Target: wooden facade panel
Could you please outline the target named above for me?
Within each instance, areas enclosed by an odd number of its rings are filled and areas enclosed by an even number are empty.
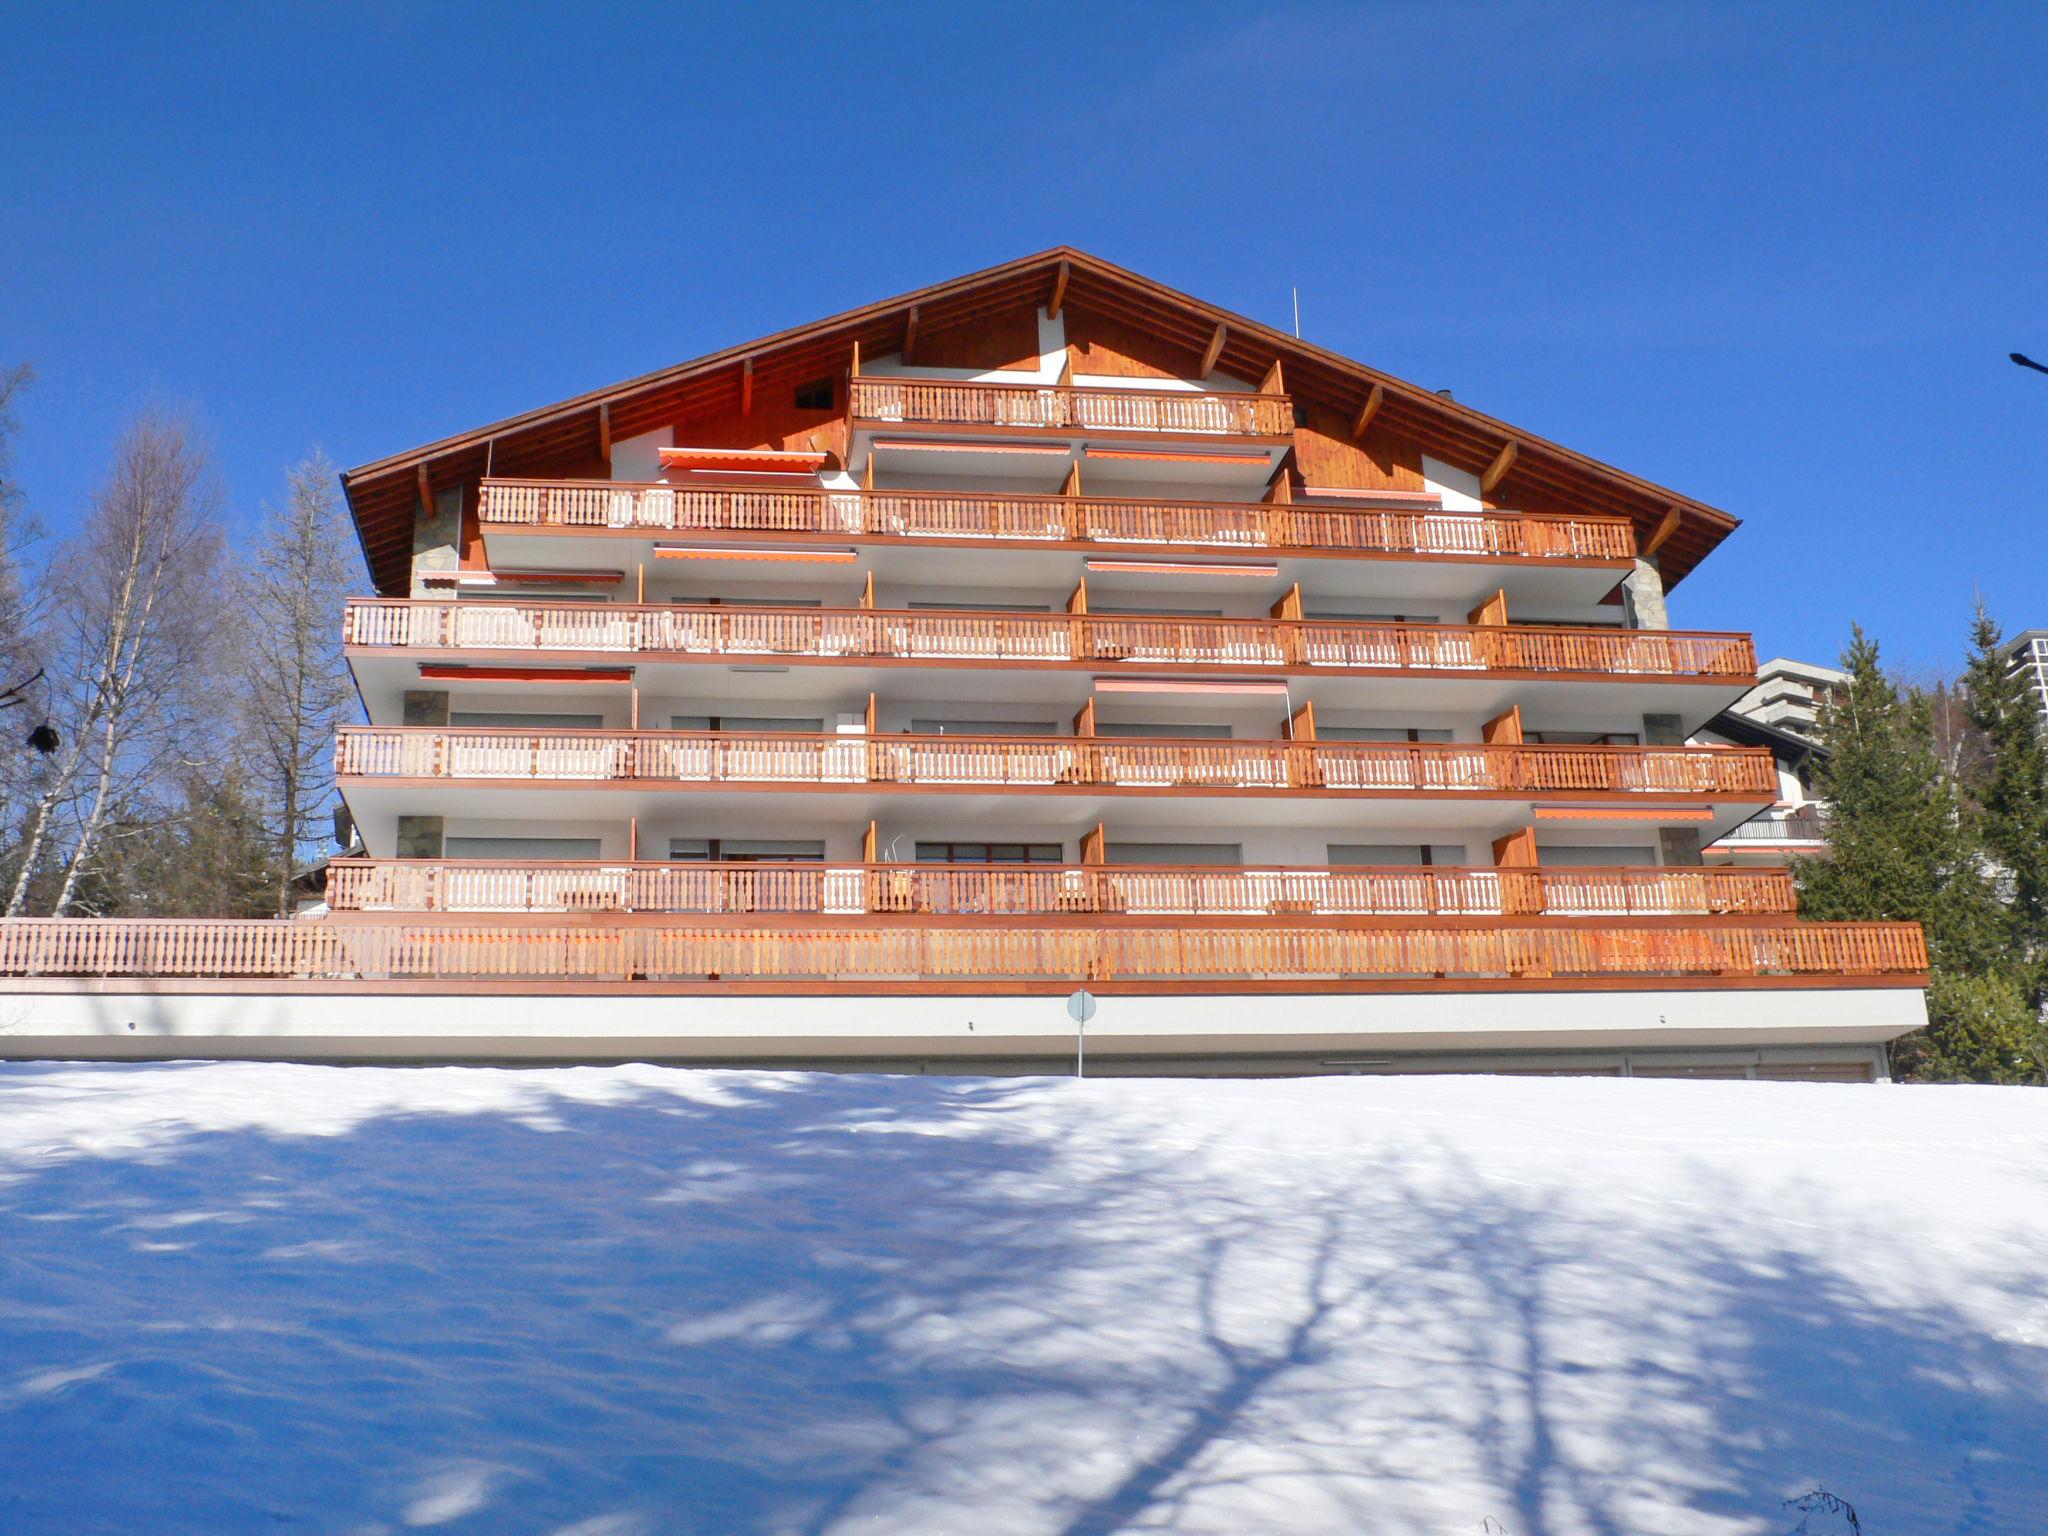
[[[914,365],[917,369],[960,368],[983,370],[1035,371],[1040,361],[1037,310],[1033,305],[1022,304],[941,328],[921,324],[915,342]]]
[[[1363,441],[1351,437],[1341,411],[1297,401],[1297,408],[1306,421],[1295,430],[1295,462],[1300,481],[1309,488],[1422,491],[1424,486],[1419,446],[1383,430],[1369,430]]]
[[[785,451],[825,451],[841,456],[844,446],[846,380],[835,377],[832,409],[798,409],[794,403],[795,383],[779,381],[756,381],[751,412],[740,412],[737,382],[728,409],[688,416],[673,424],[674,441],[677,446]]]
[[[1201,348],[1184,349],[1139,326],[1071,305],[1066,309],[1068,354],[1074,373],[1094,376],[1195,379]]]

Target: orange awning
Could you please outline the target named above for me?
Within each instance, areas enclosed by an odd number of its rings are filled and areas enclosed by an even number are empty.
[[[820,452],[809,452],[687,447],[664,447],[658,450],[663,470],[706,471],[815,475],[824,467],[827,455]]]

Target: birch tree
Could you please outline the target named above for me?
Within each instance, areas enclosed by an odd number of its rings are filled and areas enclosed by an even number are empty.
[[[254,568],[242,586],[247,620],[240,699],[254,781],[276,852],[278,915],[290,914],[292,872],[300,849],[311,841],[333,788],[332,750],[335,732],[350,707],[352,691],[341,648],[342,610],[353,571],[349,534],[335,489],[335,469],[318,450],[289,471],[286,499],[266,512]]]
[[[39,534],[13,471],[12,451],[19,424],[14,411],[33,379],[33,367],[25,363],[0,367],[0,865],[10,866],[17,853],[21,809],[32,796],[41,758],[26,744],[29,731],[41,720],[48,691],[38,672],[41,662],[38,610],[23,574],[24,559]]]
[[[35,873],[72,822],[53,914],[68,911],[117,805],[147,803],[179,766],[220,745],[195,729],[195,715],[213,693],[220,669],[213,648],[220,615],[220,497],[207,454],[185,421],[151,410],[133,422],[118,442],[108,479],[92,500],[84,524],[59,552],[50,569],[51,677],[64,719],[63,738],[29,816],[7,916],[23,912]]]

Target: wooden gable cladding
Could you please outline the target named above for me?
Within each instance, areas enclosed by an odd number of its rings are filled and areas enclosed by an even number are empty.
[[[1404,441],[1383,430],[1371,429],[1363,439],[1353,437],[1342,410],[1296,399],[1301,423],[1295,431],[1295,472],[1304,487],[1355,490],[1391,490],[1420,491],[1424,489],[1420,449],[1413,441]]]
[[[1215,330],[1212,326],[1195,346],[1186,349],[1150,331],[1099,309],[1083,309],[1070,300],[1065,311],[1068,360],[1075,374],[1101,377],[1163,379],[1200,377],[1199,367]]]
[[[938,329],[921,315],[915,343],[914,366],[919,369],[953,368],[1034,372],[1040,361],[1037,306],[1026,300],[997,311],[970,318]]]
[[[842,458],[845,450],[845,382],[836,380],[834,407],[801,409],[793,401],[797,380],[756,386],[751,412],[736,412],[729,406],[721,413],[684,415],[666,424],[673,429],[675,443],[692,447],[822,452]]]
[[[1299,446],[1304,482],[1368,489],[1414,489],[1423,453],[1482,477],[1499,466],[1491,504],[1519,510],[1628,517],[1645,543],[1658,534],[1665,585],[1672,586],[1737,525],[1727,514],[1447,399],[1073,249],[1056,247],[535,410],[348,471],[343,484],[378,591],[407,589],[418,469],[427,464],[435,486],[466,482],[485,474],[565,476],[604,472],[604,444],[668,426],[709,446],[827,447],[812,439],[824,426],[763,417],[799,383],[844,378],[855,349],[882,357],[903,348],[915,308],[915,366],[1028,367],[1037,354],[1036,312],[1051,305],[1068,321],[1070,371],[1104,378],[1188,377],[1209,356],[1217,373],[1251,382],[1284,363],[1286,389],[1311,422]],[[1336,451],[1346,441],[1357,443],[1356,458]],[[1503,445],[1513,442],[1516,453],[1502,464]]]

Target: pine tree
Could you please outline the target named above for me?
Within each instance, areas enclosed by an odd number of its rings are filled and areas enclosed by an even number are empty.
[[[2010,887],[2012,912],[2029,1001],[2038,1012],[2048,989],[2048,742],[2043,741],[2038,719],[2021,681],[2002,653],[2000,628],[1979,601],[1972,625],[1972,655],[1962,685],[1971,718],[1986,746],[1969,784],[1981,818],[1983,841]]]
[[[1905,1077],[2004,1081],[2040,1080],[2039,1024],[2029,1014],[2012,972],[2014,930],[1975,832],[1975,820],[1936,756],[1931,708],[1925,695],[1904,695],[1881,668],[1879,649],[1858,627],[1841,661],[1849,681],[1822,710],[1822,732],[1827,754],[1816,767],[1816,789],[1828,805],[1829,856],[1799,861],[1795,867],[1804,915],[1821,920],[1917,920],[1925,928],[1934,978],[1929,990],[1929,1028],[1894,1045],[1894,1068]]]

